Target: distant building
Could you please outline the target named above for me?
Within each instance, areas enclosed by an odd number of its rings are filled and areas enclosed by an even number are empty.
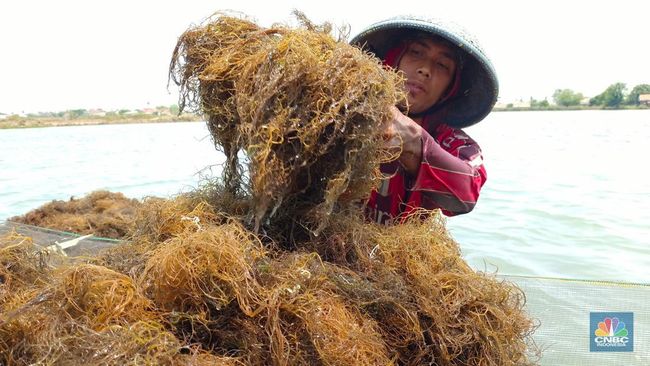
[[[499,101],[497,101],[494,106],[494,109],[505,109],[507,108],[507,104],[503,102]]]
[[[97,117],[102,117],[106,116],[106,112],[101,109],[90,109],[88,112],[89,117],[90,116]]]
[[[581,99],[579,104],[582,106],[586,106],[590,105],[590,100],[592,99],[588,97],[584,97],[586,98]]]
[[[158,115],[164,116],[168,116],[172,114],[169,108],[167,107],[157,107],[156,109],[158,113]]]
[[[650,106],[650,94],[640,94],[639,97],[639,104],[644,104]]]
[[[512,107],[515,108],[530,108],[531,104],[529,99],[525,101],[521,99],[518,100],[512,103]]]
[[[157,114],[155,113],[158,112],[154,109],[150,108],[145,108],[140,111],[144,114],[151,115]]]
[[[4,114],[5,113],[0,113],[0,120],[4,120],[4,119],[8,118],[8,115]]]

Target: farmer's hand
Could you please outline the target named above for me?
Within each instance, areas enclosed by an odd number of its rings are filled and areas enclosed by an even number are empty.
[[[400,112],[397,107],[390,107],[393,117],[384,132],[384,138],[386,142],[386,147],[391,151],[400,151],[401,146],[401,152],[399,160],[409,174],[416,175],[420,165],[422,157],[422,128],[414,121]]]

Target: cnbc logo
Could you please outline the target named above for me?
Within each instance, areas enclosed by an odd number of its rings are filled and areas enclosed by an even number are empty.
[[[633,352],[633,313],[629,312],[592,312],[590,315],[590,352]]]

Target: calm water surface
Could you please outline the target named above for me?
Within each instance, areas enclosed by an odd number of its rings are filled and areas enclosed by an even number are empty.
[[[471,214],[448,219],[448,227],[459,242],[466,260],[476,268],[500,273],[639,282],[650,282],[650,186],[646,165],[650,141],[650,111],[565,111],[561,112],[511,112],[493,113],[483,122],[466,130],[483,148],[488,179],[476,208]],[[204,123],[177,123],[91,126],[9,130],[0,130],[0,219],[24,213],[53,199],[67,199],[71,196],[79,197],[99,188],[122,192],[129,197],[166,196],[192,189],[199,181],[199,172],[222,162],[222,157],[215,151]]]
[[[466,259],[477,268],[494,269],[507,273],[607,280],[619,280],[650,283],[650,176],[645,165],[650,141],[650,111],[624,111],[503,112],[491,114],[486,121],[466,131],[482,145],[489,177],[475,211],[467,215],[448,219],[449,227],[462,246]]]

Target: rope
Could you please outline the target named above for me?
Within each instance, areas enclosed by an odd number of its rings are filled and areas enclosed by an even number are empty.
[[[593,285],[608,286],[637,287],[650,288],[650,283],[640,283],[617,281],[598,280],[578,279],[555,277],[524,275],[500,274],[499,277],[504,277],[529,279],[548,280],[563,282],[567,282],[587,284]]]

